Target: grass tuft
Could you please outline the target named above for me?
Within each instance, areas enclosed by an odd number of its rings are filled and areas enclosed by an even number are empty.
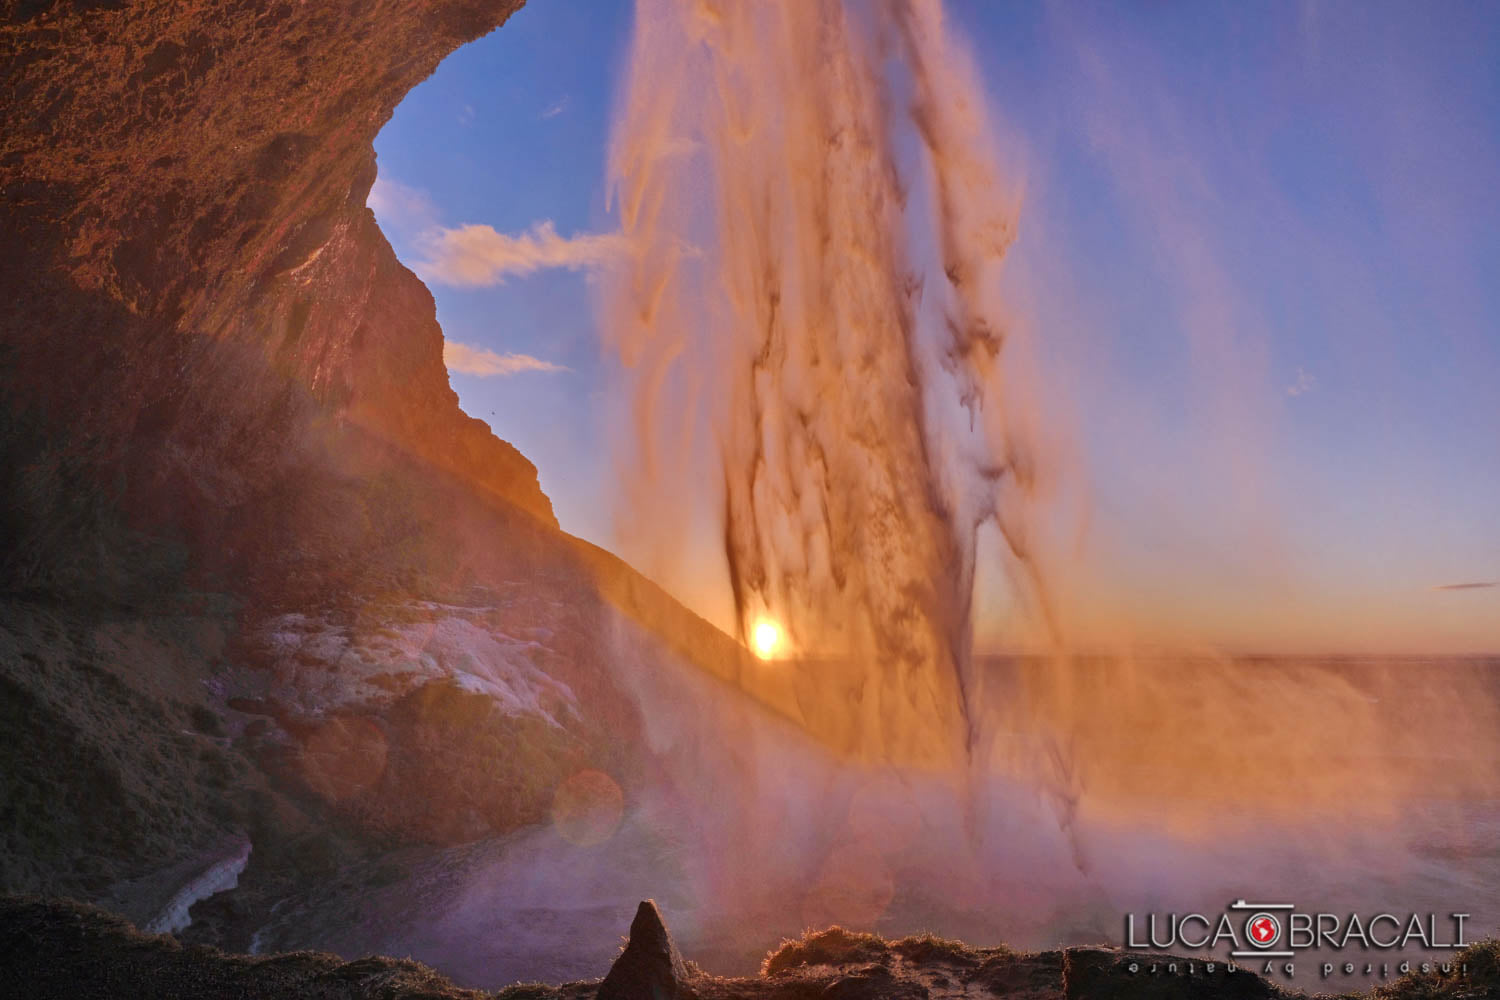
[[[1456,954],[1451,961],[1454,972],[1445,976],[1435,970],[1427,973],[1412,972],[1389,984],[1377,987],[1371,995],[1379,1000],[1459,1000],[1463,998],[1500,996],[1500,940],[1486,939],[1469,946]],[[1462,967],[1467,971],[1461,974],[1457,970]]]
[[[912,963],[919,965],[926,965],[941,962],[970,966],[979,965],[984,958],[974,950],[961,942],[939,937],[929,932],[925,932],[902,938],[891,943],[890,948]]]
[[[762,965],[762,975],[768,976],[800,967],[821,965],[832,966],[880,961],[889,955],[889,947],[883,939],[873,934],[850,931],[836,925],[820,931],[806,931],[800,939],[784,941],[780,947],[768,955]]]

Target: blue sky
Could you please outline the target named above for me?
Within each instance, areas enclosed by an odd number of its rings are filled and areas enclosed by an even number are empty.
[[[1073,490],[1057,534],[1069,538],[1062,573],[1080,634],[1263,649],[1500,650],[1500,588],[1436,589],[1500,579],[1500,7],[1484,4],[949,4],[949,15],[974,50],[1009,163],[1025,190],[1020,239],[1007,265],[1007,290],[1041,353],[1040,389]],[[376,142],[381,177],[371,203],[400,256],[428,278],[448,340],[513,359],[492,376],[451,372],[463,406],[531,457],[566,529],[615,548],[609,432],[617,373],[598,332],[589,267],[532,239],[530,264],[477,288],[433,274],[433,233],[473,223],[513,237],[549,221],[561,239],[614,231],[603,179],[612,108],[632,25],[629,3],[536,0],[499,31],[457,52],[405,100]],[[1008,623],[1003,594],[981,599],[998,645]],[[712,612],[712,595],[680,595]]]

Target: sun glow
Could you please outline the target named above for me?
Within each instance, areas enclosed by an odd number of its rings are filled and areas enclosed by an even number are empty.
[[[757,621],[752,630],[752,646],[757,656],[763,659],[768,659],[772,657],[781,645],[781,631],[778,625],[768,620]]]

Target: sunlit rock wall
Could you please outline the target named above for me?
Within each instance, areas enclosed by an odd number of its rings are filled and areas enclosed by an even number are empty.
[[[499,25],[520,5],[512,0],[405,0],[292,2],[12,3],[2,5],[0,71],[8,98],[0,145],[0,471],[0,587],[118,593],[198,571],[231,588],[325,589],[347,583],[352,561],[380,564],[363,572],[396,586],[442,552],[397,550],[390,539],[417,536],[445,513],[413,486],[413,470],[556,524],[531,462],[462,412],[448,383],[431,295],[396,258],[364,203],[376,171],[371,142],[403,96],[453,49]]]

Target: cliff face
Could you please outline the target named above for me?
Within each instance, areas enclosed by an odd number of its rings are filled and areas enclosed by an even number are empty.
[[[214,898],[192,930],[245,948],[278,900],[397,845],[453,844],[543,819],[557,785],[576,770],[605,769],[626,787],[641,770],[638,709],[611,676],[610,626],[621,613],[698,650],[720,674],[738,668],[738,647],[609,555],[560,533],[531,463],[460,410],[448,383],[432,296],[394,256],[364,204],[376,172],[371,142],[400,99],[453,49],[504,22],[519,0],[75,0],[0,0],[0,508],[0,888],[95,898],[129,911],[179,865],[195,866],[227,838],[248,836],[255,846],[235,892]]]
[[[396,258],[363,203],[376,173],[371,143],[401,98],[453,49],[499,25],[520,5],[516,0],[322,0],[316,3],[233,0],[50,3],[8,0],[0,33],[0,74],[9,96],[0,145],[0,302],[0,535],[0,588],[46,591],[155,592],[164,576],[198,573],[277,591],[314,577],[324,587],[349,559],[384,562],[367,572],[397,577],[437,556],[403,550],[391,540],[417,537],[448,513],[423,492],[451,487],[556,525],[531,463],[459,409],[442,361],[442,338],[429,292]]]

